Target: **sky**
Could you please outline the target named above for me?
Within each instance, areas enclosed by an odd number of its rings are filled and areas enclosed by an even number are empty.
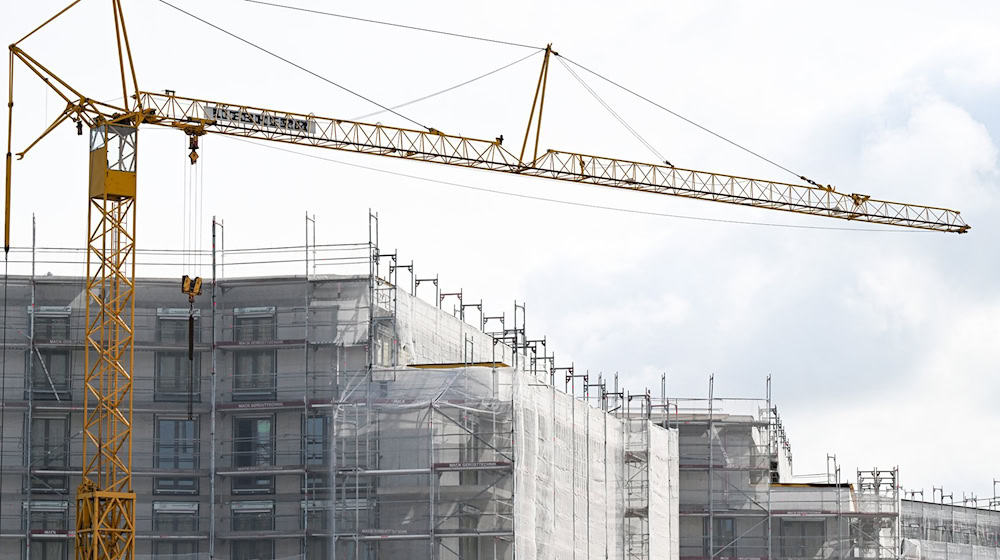
[[[526,301],[528,337],[546,337],[560,364],[619,378],[635,391],[658,387],[665,372],[670,395],[707,396],[709,374],[715,374],[716,396],[764,396],[767,374],[792,444],[796,474],[825,472],[826,454],[835,454],[848,480],[857,468],[898,465],[904,487],[988,497],[1000,472],[1000,375],[998,260],[1000,91],[1000,4],[986,1],[951,4],[924,2],[579,2],[422,2],[335,3],[337,13],[531,45],[552,44],[555,51],[819,183],[884,199],[957,209],[973,229],[965,236],[866,226],[842,221],[322,150],[276,148],[223,137],[202,137],[198,213],[185,204],[187,138],[175,131],[140,131],[138,240],[146,248],[207,248],[210,216],[224,219],[228,247],[302,245],[304,213],[315,214],[318,243],[366,241],[368,208],[379,213],[381,245],[414,262],[418,277],[440,275],[442,289],[483,300],[488,314],[512,313],[514,301]],[[395,107],[478,76],[532,54],[521,47],[385,27],[236,0],[170,2],[327,78],[320,80],[185,15],[160,0],[125,3],[140,89],[351,119],[380,110],[328,81]],[[30,245],[30,215],[36,214],[39,246],[66,247],[84,244],[87,145],[65,124],[14,166],[13,245]],[[523,134],[541,61],[538,53],[491,76],[397,110],[411,119],[446,132],[490,139],[503,134],[511,150]],[[20,46],[92,99],[112,100],[121,95],[108,3],[85,0]],[[792,175],[584,73],[586,84],[676,166],[788,181]],[[552,62],[540,146],[654,162],[656,156],[619,124],[562,66]],[[23,149],[62,109],[43,84],[20,65],[15,72],[14,152]],[[0,34],[11,43],[62,7],[61,2],[39,1],[5,5]],[[184,242],[184,216],[201,216],[199,243]],[[398,116],[380,112],[366,120],[407,126]],[[292,5],[330,11],[329,2],[286,0]],[[513,197],[511,193],[591,205],[587,207]]]

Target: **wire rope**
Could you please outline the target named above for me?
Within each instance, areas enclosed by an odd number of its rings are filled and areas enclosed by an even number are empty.
[[[793,170],[673,110],[561,54],[553,52],[559,58],[668,113],[701,130],[814,186],[822,185]],[[259,0],[244,0],[245,2],[361,22],[449,36],[453,37],[540,50],[542,47],[509,41],[422,27],[348,15]],[[602,104],[642,143],[662,161],[670,165],[655,148],[649,144],[609,106],[599,99]],[[588,86],[584,85],[595,97],[600,98]]]
[[[630,133],[651,152],[658,162],[662,162],[672,166],[661,153],[649,142],[616,111],[588,84],[561,58],[556,58],[560,63],[575,80],[601,105]]]
[[[309,13],[334,17],[349,20],[424,32],[497,44],[540,50],[546,48],[521,43],[441,30],[366,18],[299,7],[295,6],[256,0],[244,0],[247,2]]]
[[[430,130],[431,128],[376,101],[354,90],[332,80],[262,46],[202,18],[165,0],[157,0],[162,3],[198,21],[269,55],[312,76],[383,109],[419,127]]]
[[[608,83],[630,94],[715,137],[798,178],[814,186],[820,186],[819,184],[803,175],[794,171],[787,167],[703,125],[625,86],[559,53],[553,53],[558,57]]]
[[[420,97],[392,107],[394,110],[423,101],[454,90],[482,79],[497,73],[526,60],[536,55],[542,51],[537,51],[516,60],[512,62],[449,87]],[[385,109],[356,117],[353,120],[357,121],[384,113]]]

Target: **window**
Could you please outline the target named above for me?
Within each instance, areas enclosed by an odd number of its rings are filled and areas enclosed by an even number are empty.
[[[26,522],[30,523],[29,530],[33,532],[54,531],[68,531],[68,503],[65,501],[53,501],[45,500],[31,502],[31,512],[30,519]],[[28,503],[24,502],[22,505],[24,512],[27,512]]]
[[[153,502],[153,531],[161,534],[182,535],[197,534],[199,524],[199,504],[195,502]]]
[[[781,520],[781,548],[783,556],[790,559],[800,559],[821,557],[820,553],[823,548],[825,539],[825,525],[823,521],[803,521]]]
[[[69,530],[68,519],[68,503],[64,501],[36,501],[31,503],[30,515],[26,515],[25,522],[32,534],[51,532],[64,533]],[[70,541],[60,539],[46,538],[32,538],[30,560],[66,560]],[[24,501],[23,506],[23,513],[28,514],[28,504]]]
[[[459,504],[459,532],[475,533],[479,526],[479,518],[481,511],[476,507],[470,504]],[[473,560],[479,558],[479,538],[474,536],[472,537],[463,537],[459,538],[459,558],[464,559]]]
[[[43,315],[39,314],[34,321],[34,337],[36,341],[48,342],[61,341],[70,341],[70,317],[66,315],[57,316],[53,315]]]
[[[30,471],[63,471],[68,469],[69,443],[69,416],[60,416],[58,417],[40,417],[32,418],[30,438],[31,443],[28,457]],[[65,493],[68,489],[68,476],[64,474],[37,473],[33,472],[30,477],[30,487],[33,492],[46,492]]]
[[[234,317],[234,338],[235,342],[245,343],[260,342],[267,342],[275,340],[275,318],[273,313],[259,314],[255,313],[242,316],[238,315]]]
[[[200,402],[200,376],[201,366],[200,353],[195,353],[193,362],[193,380],[189,368],[189,363],[187,351],[181,352],[155,352],[154,401],[181,401],[185,402],[190,398],[196,402]]]
[[[232,519],[232,531],[267,531],[274,530],[274,501],[243,501],[231,503]]]
[[[328,427],[329,425],[329,417],[325,416],[309,416],[305,418],[303,434],[303,464],[308,465],[323,465],[328,463],[329,437]]]
[[[198,551],[198,543],[190,541],[166,540],[153,540],[153,558],[156,560],[174,560],[182,558],[194,558]]]
[[[197,420],[157,418],[155,424],[155,438],[154,469],[192,470],[197,469],[199,465],[198,448],[198,427]],[[198,480],[195,476],[176,477],[155,477],[155,492],[161,494],[198,494]]]
[[[70,400],[70,381],[71,352],[63,350],[44,350],[36,349],[32,356],[29,380],[32,398],[43,400]],[[30,364],[26,355],[25,364]],[[29,375],[26,370],[26,380]],[[24,398],[28,398],[27,391]]]
[[[231,560],[273,560],[274,556],[274,545],[273,540],[265,539],[256,539],[252,540],[232,541]]]
[[[705,518],[703,527],[704,529],[704,556],[722,559],[733,559],[737,557],[737,543],[735,542],[735,520],[732,518],[715,518],[712,534],[714,542],[713,550],[709,551],[709,519]]]
[[[156,422],[156,447],[155,468],[191,470],[198,468],[197,445],[197,421],[192,419],[170,419],[158,418]]]
[[[31,547],[31,560],[66,560],[70,541],[65,540],[37,539],[32,538]]]
[[[233,400],[272,400],[276,398],[276,353],[272,350],[243,350],[234,354],[235,368],[233,383]]]
[[[329,465],[329,455],[330,443],[329,422],[330,418],[326,416],[306,416],[304,420],[302,440],[303,464],[307,466],[318,466]],[[330,478],[328,472],[307,472],[303,478],[302,493],[320,490],[328,490]]]
[[[154,480],[155,485],[154,494],[196,495],[199,494],[199,482],[197,477],[155,477]]]
[[[161,309],[157,309],[157,325],[158,341],[165,345],[187,345],[188,341],[189,317],[189,310],[184,308]],[[195,310],[194,325],[194,343],[201,343],[200,328],[200,310]]]
[[[309,501],[303,500],[301,504],[303,515],[302,517],[303,529],[307,529],[310,533],[315,532],[322,532],[329,529],[328,523],[330,502],[326,501],[310,500]]]
[[[119,171],[134,173],[136,168],[136,144],[137,128],[120,125],[102,125],[91,129],[91,153],[104,148],[108,170]]]
[[[234,418],[233,456],[233,466],[237,468],[248,468],[274,465],[273,417],[254,418]],[[261,476],[251,476],[234,476],[232,483],[232,490],[234,494],[247,493],[273,493],[274,477],[269,475]]]
[[[306,540],[303,545],[306,549],[302,552],[305,560],[326,560],[332,556],[328,553],[330,540],[329,538],[321,537],[311,537]]]

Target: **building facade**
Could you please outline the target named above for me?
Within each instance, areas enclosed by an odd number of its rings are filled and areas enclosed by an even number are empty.
[[[776,408],[769,399],[688,399],[629,392],[555,363],[548,351],[525,335],[522,308],[513,315],[466,320],[463,306],[452,313],[418,298],[377,275],[316,275],[227,279],[210,286],[190,310],[176,280],[141,279],[137,284],[133,467],[137,504],[137,558],[154,560],[386,559],[681,559],[692,560],[916,558],[941,559],[997,559],[1000,512],[901,499],[897,469],[874,469],[843,477],[835,466],[824,480],[804,483],[792,478],[792,451]],[[73,555],[74,499],[82,462],[83,281],[78,277],[11,277],[8,289],[0,458],[0,559],[67,560]],[[188,354],[188,322],[193,322],[193,354]]]
[[[612,414],[555,388],[554,377],[528,371],[523,332],[489,334],[372,276],[309,276],[222,280],[190,309],[175,280],[139,280],[137,288],[132,479],[137,497],[137,557],[185,560],[219,557],[237,560],[355,558],[676,558],[676,434],[647,420]],[[65,560],[72,557],[75,498],[82,462],[83,283],[75,277],[11,278],[8,297],[6,380],[4,385],[0,557],[4,559]],[[193,323],[193,353],[189,355],[189,321]]]

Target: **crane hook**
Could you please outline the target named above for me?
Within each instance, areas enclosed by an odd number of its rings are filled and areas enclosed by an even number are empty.
[[[189,136],[189,148],[191,151],[189,155],[190,160],[192,165],[194,165],[199,157],[197,152],[199,145],[198,136],[194,134]]]

